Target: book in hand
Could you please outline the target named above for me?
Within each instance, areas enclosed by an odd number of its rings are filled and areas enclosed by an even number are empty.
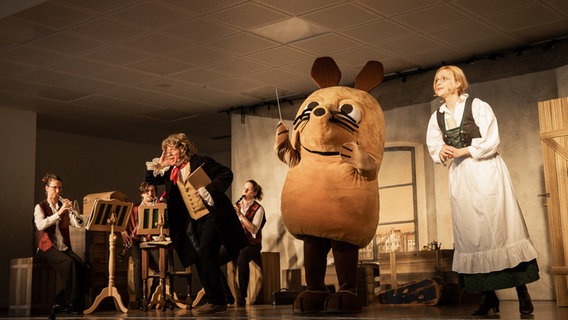
[[[197,220],[205,215],[209,213],[202,199],[196,195],[197,190],[202,187],[204,187],[210,183],[212,183],[210,179],[202,168],[202,166],[200,166],[190,174],[185,181],[178,181],[177,185],[179,189],[185,204],[192,219]]]
[[[186,182],[189,182],[193,187],[196,190],[207,185],[211,183],[211,180],[202,168],[203,165],[200,165],[197,169],[190,173],[190,174],[186,180]]]

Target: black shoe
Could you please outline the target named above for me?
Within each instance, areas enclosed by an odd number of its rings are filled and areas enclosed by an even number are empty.
[[[227,298],[226,296],[227,302],[228,305],[233,305],[235,302],[235,300],[232,294],[228,294]]]
[[[66,312],[66,308],[62,305],[58,304],[53,304],[51,307],[51,312],[50,310],[51,315],[59,314],[62,313]]]
[[[197,311],[198,314],[211,314],[221,312],[223,312],[227,310],[227,306],[225,305],[215,305],[208,303],[206,303],[206,304],[200,307]]]
[[[493,313],[498,313],[499,311],[499,300],[496,295],[494,291],[486,291],[481,293],[481,299],[479,308],[473,312],[472,311],[472,315],[487,315],[490,309],[493,309]]]
[[[75,315],[83,314],[84,308],[80,306],[74,304],[70,304],[65,310],[65,313]]]
[[[134,301],[130,301],[128,304],[128,309],[137,310],[142,310],[143,308],[143,299],[137,299]]]
[[[527,288],[526,285],[522,285],[516,287],[519,303],[519,310],[522,315],[531,315],[534,310],[533,304]]]

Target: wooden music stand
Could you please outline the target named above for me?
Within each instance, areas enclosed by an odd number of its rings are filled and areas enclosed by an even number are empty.
[[[125,313],[129,310],[122,303],[120,294],[114,285],[115,254],[114,253],[116,238],[115,232],[121,232],[125,230],[132,210],[133,202],[123,202],[115,199],[111,200],[102,200],[98,199],[94,201],[93,211],[85,227],[87,230],[96,231],[101,231],[110,232],[109,237],[109,276],[108,287],[103,288],[101,292],[96,298],[92,306],[84,311],[84,314],[90,314],[97,308],[101,301],[107,297],[113,297],[116,308]]]
[[[168,222],[166,221],[167,217],[167,205],[164,203],[158,203],[153,205],[149,206],[140,205],[138,209],[138,223],[137,234],[142,235],[154,235],[159,234],[159,238],[155,241],[166,241],[165,234],[169,234]]]

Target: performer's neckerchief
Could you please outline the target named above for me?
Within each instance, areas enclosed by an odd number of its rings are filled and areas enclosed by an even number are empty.
[[[178,179],[180,170],[184,168],[187,163],[185,160],[183,163],[178,166],[174,166],[170,175],[170,180],[173,181],[174,184],[177,184]]]

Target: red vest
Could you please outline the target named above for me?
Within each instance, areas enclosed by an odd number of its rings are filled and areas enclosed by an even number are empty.
[[[260,244],[262,241],[262,229],[263,225],[262,223],[259,229],[256,234],[256,238],[252,236],[252,234],[243,226],[244,231],[248,239],[249,243],[249,244],[254,245]],[[260,207],[260,205],[258,202],[254,201],[250,206],[245,214],[245,216],[248,220],[252,222],[257,211]]]
[[[39,249],[45,252],[46,251],[53,247],[55,240],[56,225],[55,224],[41,231],[37,231],[38,235],[38,241],[37,245]],[[62,235],[64,244],[71,250],[71,243],[69,233],[69,229],[70,221],[69,214],[65,214],[61,216],[59,223],[59,228]],[[46,217],[53,215],[51,208],[46,200],[45,200],[39,204]]]

